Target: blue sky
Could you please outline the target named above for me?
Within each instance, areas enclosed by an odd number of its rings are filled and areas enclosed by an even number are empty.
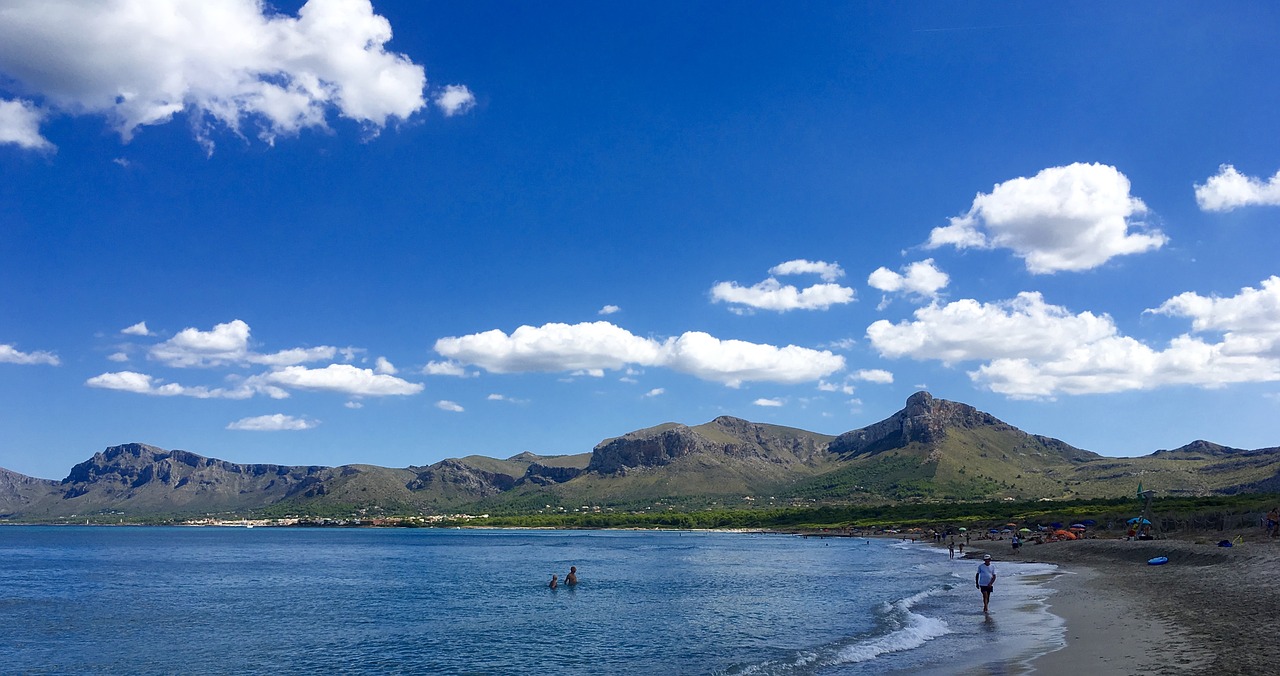
[[[583,453],[605,438],[670,420],[694,425],[724,414],[836,434],[888,417],[917,389],[974,405],[1024,429],[1108,455],[1138,455],[1202,439],[1244,448],[1280,445],[1280,133],[1274,119],[1280,104],[1280,9],[1266,3],[1076,3],[1066,7],[1024,3],[663,3],[647,5],[362,2],[258,3],[7,0],[0,12],[0,467],[53,479],[107,445],[136,441],[247,463],[423,465],[451,456]]]

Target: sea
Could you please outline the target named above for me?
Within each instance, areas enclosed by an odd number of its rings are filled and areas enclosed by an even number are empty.
[[[1065,625],[1049,611],[1046,581],[1059,573],[1050,565],[996,562],[1000,578],[987,615],[972,581],[977,562],[949,558],[946,549],[897,539],[685,531],[37,526],[4,526],[0,528],[0,674],[599,674],[850,675],[892,673],[1030,674],[1032,658],[1064,646]],[[576,565],[580,584],[549,589],[551,575],[563,576]]]

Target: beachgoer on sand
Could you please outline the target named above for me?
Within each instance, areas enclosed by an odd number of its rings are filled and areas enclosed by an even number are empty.
[[[1280,508],[1274,508],[1266,515],[1266,528],[1268,536],[1275,537],[1280,533]]]
[[[975,583],[977,588],[981,591],[983,600],[983,612],[988,612],[990,596],[992,592],[996,578],[996,570],[992,564],[990,554],[985,554],[982,562],[978,567],[975,577]]]
[[[954,541],[948,544],[949,558],[954,559],[955,555],[955,545]]]
[[[553,574],[550,581],[549,586],[550,589],[556,589],[558,585],[557,582],[557,575]]]
[[[576,571],[576,566],[571,566],[569,573],[565,576],[565,583],[570,586],[575,586],[578,582]]]

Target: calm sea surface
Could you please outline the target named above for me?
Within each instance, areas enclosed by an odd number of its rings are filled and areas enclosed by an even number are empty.
[[[865,674],[891,672],[1026,673],[1026,660],[1063,645],[1062,624],[1045,610],[1047,566],[998,564],[1002,579],[986,618],[973,583],[974,561],[949,561],[945,551],[896,541],[694,532],[357,529],[90,527],[0,527],[0,673],[257,674],[263,673],[634,674]],[[562,575],[575,564],[582,582],[575,588],[547,589],[551,574]]]

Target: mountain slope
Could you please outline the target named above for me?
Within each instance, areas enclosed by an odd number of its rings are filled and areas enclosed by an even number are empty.
[[[1118,497],[1131,495],[1139,483],[1165,496],[1280,491],[1280,448],[1244,450],[1201,441],[1135,458],[1107,458],[1051,438],[1028,433],[971,406],[918,392],[910,397],[901,411],[866,427],[833,436],[724,416],[698,426],[668,423],[603,440],[589,453],[555,456],[520,453],[504,460],[479,456],[446,459],[425,467],[391,468],[362,465],[331,467],[231,463],[180,450],[168,451],[139,443],[110,447],[74,467],[61,483],[0,470],[0,518],[42,519],[110,513],[130,516],[252,511],[269,507],[276,513],[449,513],[463,511],[578,509],[585,505],[646,508],[903,501]]]
[[[57,494],[60,484],[55,481],[29,477],[0,467],[0,518],[29,511],[32,505],[51,499]]]

